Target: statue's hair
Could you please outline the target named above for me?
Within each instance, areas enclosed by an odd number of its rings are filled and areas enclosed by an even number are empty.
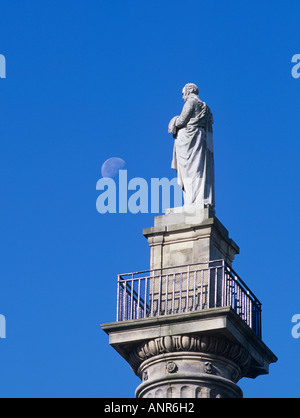
[[[197,95],[199,94],[199,89],[196,84],[191,83],[187,83],[189,84],[186,84],[184,88],[185,92],[189,94],[193,93]]]

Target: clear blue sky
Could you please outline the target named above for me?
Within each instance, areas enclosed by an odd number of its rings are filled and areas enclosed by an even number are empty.
[[[291,338],[292,316],[300,312],[299,227],[299,173],[300,142],[299,125],[300,79],[291,78],[292,56],[300,53],[299,0],[252,1],[154,0],[150,2],[134,0],[27,0],[2,0],[0,17],[0,51],[7,59],[7,79],[0,79],[1,175],[1,194],[0,311],[7,319],[7,339],[0,340],[0,397],[132,397],[139,382],[126,363],[108,344],[108,337],[100,328],[100,323],[115,321],[116,274],[149,268],[149,249],[141,229],[154,225],[153,214],[100,214],[96,211],[97,185],[103,161],[114,156],[125,159],[129,177],[174,177],[171,168],[172,138],[167,132],[168,121],[182,109],[181,88],[188,82],[195,82],[200,88],[200,97],[209,104],[214,114],[217,215],[242,250],[234,265],[239,274],[263,303],[263,339],[280,359],[271,369],[270,375],[240,382],[246,397],[300,396],[300,340]]]

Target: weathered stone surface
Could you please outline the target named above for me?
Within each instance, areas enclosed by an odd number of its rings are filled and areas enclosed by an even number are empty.
[[[128,361],[135,373],[141,377],[140,367],[144,361],[162,354],[173,353],[188,352],[206,354],[212,354],[217,356],[224,357],[228,360],[234,361],[239,368],[239,373],[236,374],[236,382],[243,375],[247,374],[251,359],[250,355],[247,350],[238,344],[232,342],[226,338],[221,338],[213,337],[208,334],[199,336],[186,335],[172,336],[167,336],[158,338],[145,342],[134,348],[128,358]],[[228,378],[232,378],[232,374],[229,375]]]
[[[218,338],[207,335],[195,336],[183,335],[179,336],[167,336],[148,341],[135,348],[127,360],[135,372],[144,382],[136,390],[136,397],[156,397],[158,393],[165,397],[226,397],[242,397],[242,392],[235,383],[246,373],[251,362],[251,358],[247,350],[225,338]]]
[[[188,83],[183,89],[183,98],[185,102],[182,112],[180,116],[175,116],[169,123],[169,131],[175,139],[174,143],[172,167],[177,171],[178,179],[178,184],[182,187],[185,205],[193,205],[204,208],[207,204],[214,208],[215,203],[214,182],[213,129],[212,131],[213,117],[209,107],[202,101],[198,98],[199,89],[194,83]]]
[[[232,239],[229,238],[228,232],[219,220],[214,216],[214,212],[211,209],[207,208],[203,210],[197,209],[193,214],[184,212],[178,213],[171,212],[165,215],[161,216],[155,218],[155,224],[153,228],[148,228],[143,231],[144,235],[147,239],[150,246],[150,268],[155,269],[168,268],[181,265],[185,265],[199,263],[216,260],[225,260],[230,266],[234,259],[235,255],[239,253],[239,248]]]
[[[172,397],[179,397],[183,395],[193,397],[241,397],[242,393],[236,384],[241,377],[249,377],[254,378],[259,375],[268,373],[269,364],[276,362],[277,358],[271,351],[230,307],[226,307],[173,315],[107,324],[101,326],[109,335],[111,344],[124,358],[131,366],[133,370],[144,382],[137,390],[136,396],[141,397]]]
[[[143,381],[136,391],[136,397],[149,398],[159,397],[174,398],[218,398],[237,398],[242,397],[242,392],[238,386],[234,382],[240,374],[240,370],[235,363],[218,356],[193,352],[183,351],[179,353],[169,353],[155,356],[150,358],[142,363],[138,371],[139,376],[142,376]]]

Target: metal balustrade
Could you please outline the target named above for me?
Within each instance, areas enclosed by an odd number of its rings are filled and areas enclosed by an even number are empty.
[[[190,312],[213,308],[231,306],[243,321],[261,338],[261,303],[231,267],[223,260],[213,261],[181,266],[118,275],[117,310],[117,322],[131,320]]]

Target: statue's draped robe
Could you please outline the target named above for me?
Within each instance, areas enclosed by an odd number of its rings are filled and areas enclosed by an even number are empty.
[[[169,132],[172,132],[175,139],[173,155],[172,168],[176,170],[178,175],[178,183],[182,188],[184,195],[184,205],[195,205],[200,208],[209,205],[215,207],[214,184],[214,163],[213,146],[212,129],[213,119],[209,107],[194,94],[190,94],[183,108],[181,115],[172,119],[169,126]]]

